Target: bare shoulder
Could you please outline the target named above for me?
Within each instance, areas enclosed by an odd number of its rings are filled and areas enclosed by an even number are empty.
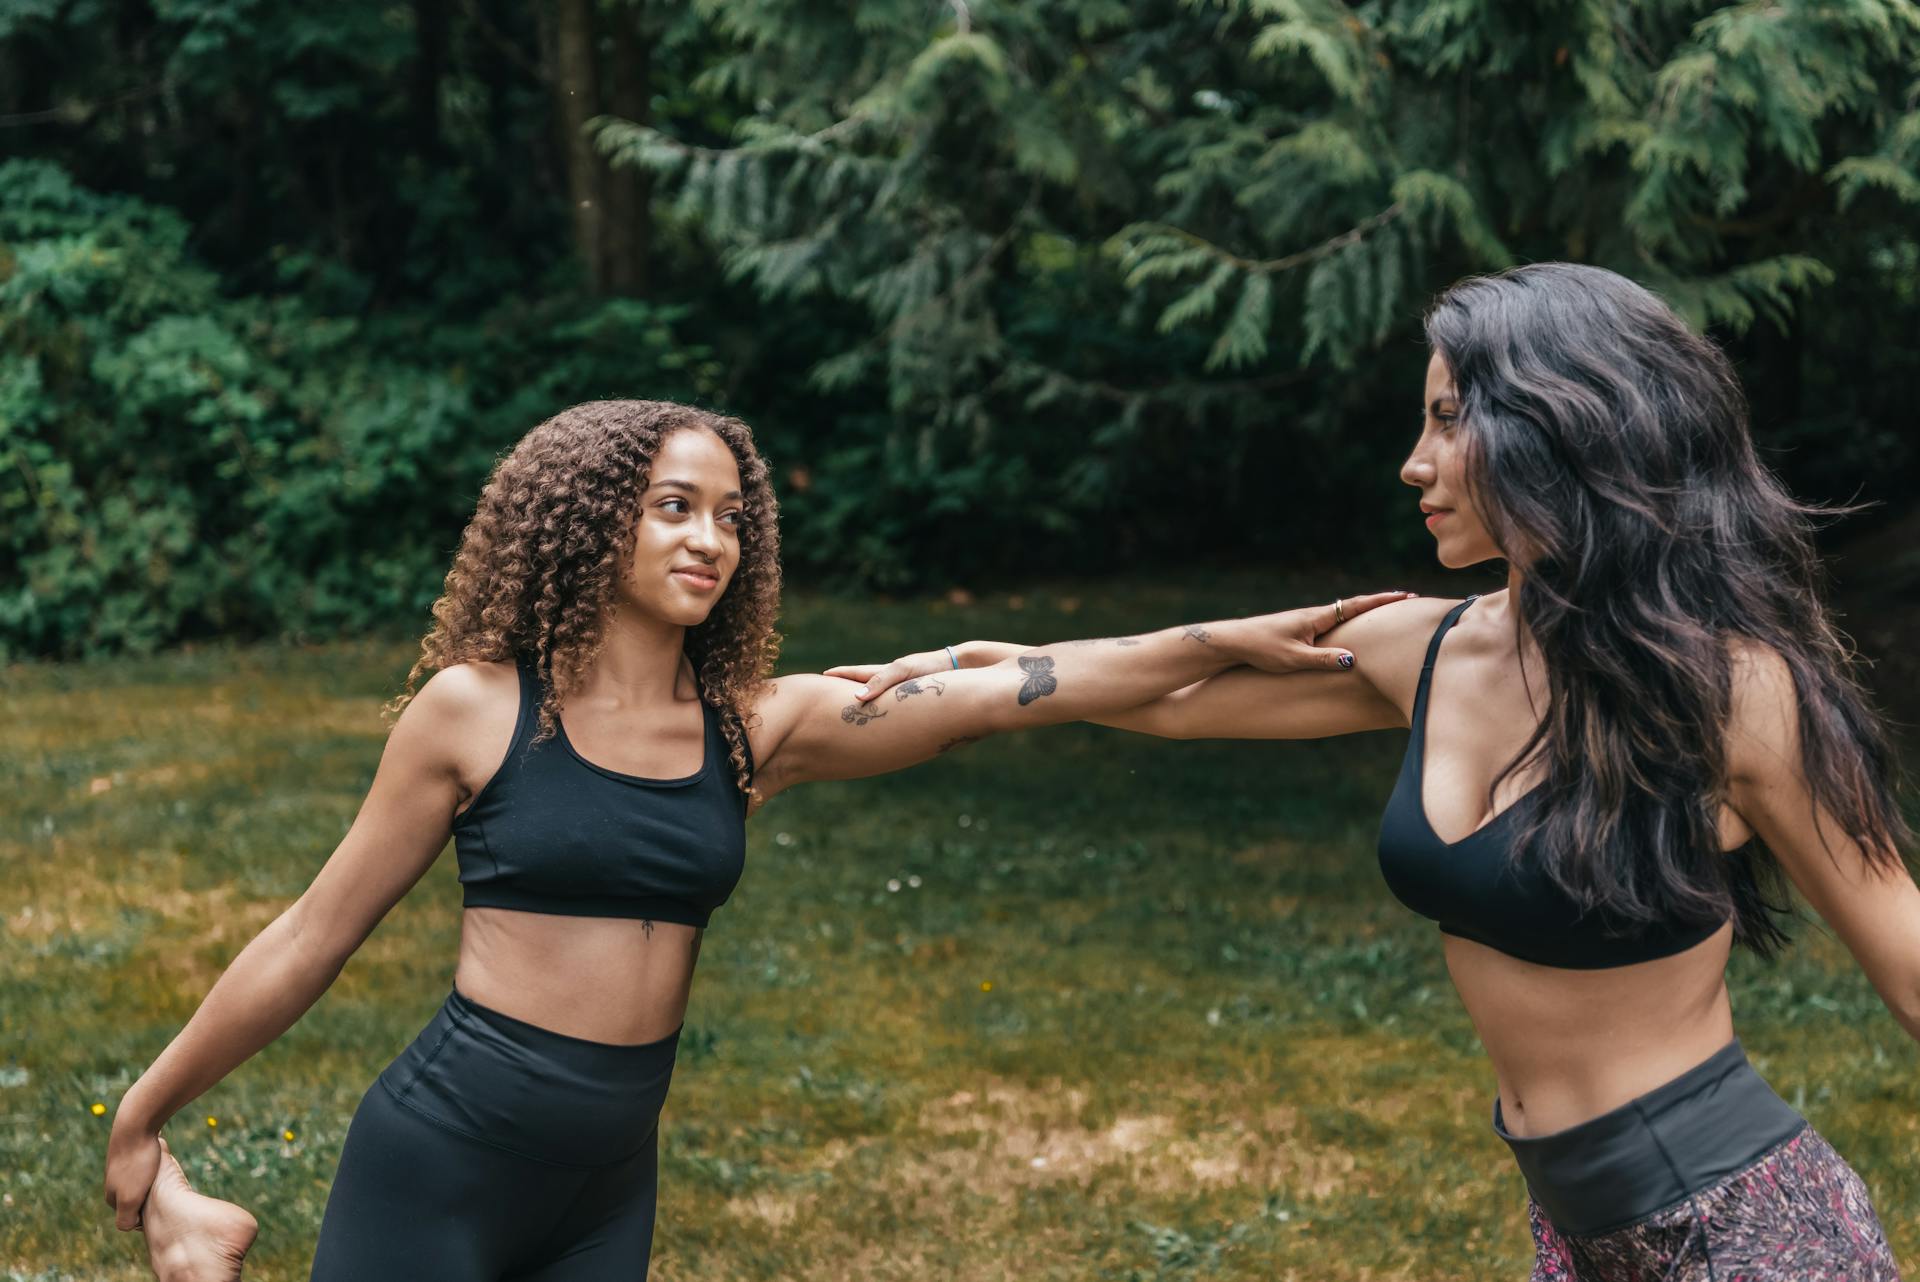
[[[1315,642],[1322,647],[1345,647],[1355,655],[1355,671],[1404,712],[1411,707],[1426,647],[1446,614],[1461,602],[1461,598],[1415,597],[1378,607],[1335,628]]]
[[[465,797],[475,794],[506,757],[519,719],[519,679],[514,665],[503,661],[456,664],[433,674],[404,709],[388,742],[387,756],[430,773],[451,775]]]
[[[750,741],[758,761],[770,757],[805,713],[823,701],[853,702],[858,683],[847,679],[812,673],[785,674],[765,681],[754,694],[749,721]]]
[[[1383,605],[1351,619],[1325,635],[1320,645],[1337,644],[1354,650],[1357,657],[1361,647],[1398,646],[1416,638],[1423,647],[1446,613],[1462,602],[1459,598],[1431,597],[1411,597]]]
[[[403,717],[449,727],[472,727],[475,723],[496,720],[504,713],[510,726],[517,715],[519,703],[519,680],[515,665],[507,662],[472,662],[454,665],[436,672],[427,680],[408,705]]]
[[[1744,703],[1759,709],[1791,705],[1797,701],[1796,688],[1789,661],[1776,648],[1753,638],[1736,637],[1728,640],[1726,646],[1731,669],[1732,696],[1736,705]]]
[[[1750,638],[1733,638],[1727,644],[1730,678],[1727,732],[1727,770],[1734,780],[1752,781],[1769,777],[1784,768],[1798,768],[1799,693],[1790,664],[1776,648]]]
[[[858,683],[847,679],[811,673],[786,674],[763,682],[753,695],[746,723],[748,744],[755,761],[755,794],[764,800],[781,791],[795,780],[789,748],[795,745],[794,731],[812,714],[817,716],[823,708],[855,706]]]

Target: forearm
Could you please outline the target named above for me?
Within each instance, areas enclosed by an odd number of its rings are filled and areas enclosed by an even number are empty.
[[[1163,712],[1166,701],[1197,689],[1220,674],[1216,674],[1190,686],[1156,694],[1139,705],[1085,718],[1089,723],[1166,737],[1183,737]],[[1046,649],[1022,643],[980,640],[971,640],[953,644],[950,649],[959,669],[986,668],[1032,651]],[[1086,645],[1093,642],[1076,641],[1063,644]],[[1138,638],[1127,637],[1129,643]]]
[[[990,693],[986,704],[993,729],[1008,729],[1078,720],[1099,720],[1116,715],[1217,674],[1246,657],[1236,645],[1237,630],[1244,620],[1202,625],[1186,625],[1131,637],[1065,642],[1021,651],[990,666],[982,674],[1007,689]]]
[[[297,905],[275,919],[244,947],[210,990],[188,1023],[127,1093],[120,1105],[121,1123],[156,1132],[166,1120],[288,1029],[327,989],[343,965],[346,957],[303,938]]]
[[[960,668],[972,668],[989,667],[1035,648],[1024,643],[977,640],[970,640],[951,646]]]
[[[898,769],[993,733],[1078,720],[1103,722],[1170,737],[1299,738],[1405,724],[1396,706],[1355,673],[1353,651],[1315,643],[1342,624],[1342,603],[1249,618],[1177,627],[1146,634],[1064,642],[1027,649],[1001,642],[972,642],[956,647],[957,667],[941,652],[920,652],[877,669],[852,666],[782,679],[771,685],[758,707],[766,745],[758,778],[768,794],[807,780],[856,778]],[[1353,617],[1407,596],[1397,592],[1353,598],[1343,606]],[[1279,688],[1271,680],[1311,671],[1323,679]],[[1226,681],[1219,674],[1243,666]]]
[[[845,704],[835,689],[814,688],[819,703],[795,717],[794,760],[808,759],[807,767],[790,767],[792,779],[850,777],[911,764],[915,750],[938,751],[998,731],[1079,719],[1172,738],[1309,738],[1405,725],[1400,707],[1354,670],[1357,656],[1345,646],[1321,646],[1318,640],[1380,606],[1402,602],[1409,594],[1392,591],[1343,600],[1336,604],[1139,635],[1065,642],[1030,648],[1016,643],[972,641],[904,656],[878,668],[851,665],[830,670],[827,676],[855,683]],[[1382,648],[1398,653],[1396,636],[1414,633],[1399,623],[1380,624]],[[1421,613],[1419,635],[1429,635],[1432,623]],[[881,727],[870,733],[845,734],[843,728]],[[939,700],[901,704],[929,692]],[[803,695],[789,700],[804,707],[810,699]]]

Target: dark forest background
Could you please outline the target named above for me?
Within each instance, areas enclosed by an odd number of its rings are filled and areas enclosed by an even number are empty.
[[[1880,504],[1828,532],[1885,600],[1913,600],[1920,328],[1920,7],[1896,0],[1735,5],[1511,0],[703,0],[332,0],[0,0],[0,656],[76,657],[216,636],[318,636],[419,624],[490,463],[528,427],[570,402],[613,395],[696,400],[747,418],[777,468],[793,578],[893,592],[1181,564],[1404,565],[1428,553],[1395,469],[1416,428],[1424,301],[1460,275],[1543,258],[1598,262],[1658,289],[1734,355],[1767,453],[1803,497]]]

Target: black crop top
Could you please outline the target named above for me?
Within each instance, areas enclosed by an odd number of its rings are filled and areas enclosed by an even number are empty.
[[[542,691],[536,674],[523,662],[519,667],[519,715],[506,759],[452,827],[464,906],[504,908],[559,915],[648,919],[705,927],[712,910],[726,901],[744,869],[746,795],[737,788],[717,710],[703,701],[704,743],[701,769],[684,779],[656,780],[622,774],[589,762],[574,749],[561,725],[552,737],[534,743]]]
[[[1720,926],[1678,923],[1628,924],[1599,911],[1585,912],[1536,865],[1510,858],[1511,844],[1502,834],[1520,808],[1534,802],[1538,789],[1530,790],[1475,831],[1453,844],[1441,841],[1426,818],[1423,795],[1426,708],[1434,664],[1444,635],[1477,597],[1470,597],[1446,615],[1431,640],[1417,685],[1408,746],[1398,779],[1383,816],[1378,848],[1381,869],[1391,893],[1411,910],[1437,922],[1442,932],[1482,943],[1510,956],[1544,965],[1572,969],[1604,969],[1675,955],[1704,941]]]

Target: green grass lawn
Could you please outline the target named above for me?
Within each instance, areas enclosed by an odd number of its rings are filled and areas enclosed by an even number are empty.
[[[1530,1258],[1520,1178],[1487,1124],[1492,1079],[1445,975],[1435,933],[1388,898],[1373,863],[1374,828],[1404,741],[1400,732],[1318,744],[1174,744],[1075,726],[989,741],[890,779],[806,788],[776,800],[750,824],[748,873],[708,934],[665,1122],[656,1276],[665,1279],[1398,1279],[1524,1277]],[[111,1108],[245,941],[301,891],[354,814],[384,739],[378,708],[406,669],[410,645],[207,649],[136,662],[14,668],[5,674],[0,866],[0,1276],[39,1281],[143,1277],[138,1238],[115,1233],[98,1193]],[[263,1226],[250,1277],[303,1280],[343,1133],[359,1095],[444,998],[456,956],[459,891],[450,855],[385,922],[318,1006],[286,1036],[175,1120],[167,1134],[198,1185],[251,1207]],[[1920,1273],[1920,1059],[1836,941],[1809,925],[1783,963],[1736,962],[1734,996],[1743,1040],[1769,1079],[1834,1141],[1868,1180],[1905,1269]],[[977,635],[1038,642],[1297,603],[1306,596],[1242,580],[1186,591],[1043,593],[968,606],[792,601],[785,670],[804,670]]]

